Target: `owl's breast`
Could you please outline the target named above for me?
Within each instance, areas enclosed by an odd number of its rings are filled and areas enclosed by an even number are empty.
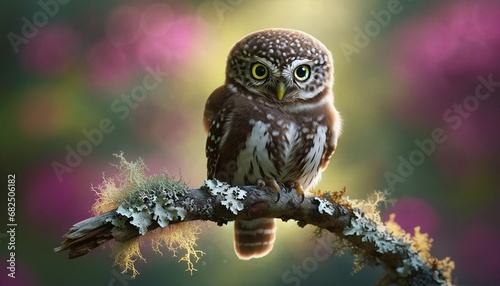
[[[318,177],[320,164],[326,141],[326,127],[322,126],[316,121],[306,116],[293,116],[264,108],[258,112],[252,112],[238,118],[233,118],[233,122],[242,121],[236,124],[239,128],[230,133],[236,134],[242,132],[241,137],[245,136],[244,142],[236,156],[232,184],[255,184],[258,179],[265,178],[275,179],[284,183],[295,181],[299,182],[306,188]]]

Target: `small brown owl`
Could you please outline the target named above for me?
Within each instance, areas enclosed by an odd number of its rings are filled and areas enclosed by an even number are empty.
[[[285,29],[268,29],[249,34],[236,43],[230,52],[227,62],[225,84],[214,91],[207,100],[204,115],[204,125],[208,133],[206,149],[208,177],[227,182],[232,185],[260,185],[264,183],[279,191],[281,185],[295,189],[300,196],[310,189],[320,178],[321,172],[328,166],[329,160],[336,147],[338,137],[341,131],[341,119],[334,105],[334,99],[332,91],[333,79],[333,62],[330,51],[315,38],[301,31]],[[264,256],[272,250],[276,235],[275,219],[264,218],[250,221],[235,221],[234,248],[238,257],[245,260]]]

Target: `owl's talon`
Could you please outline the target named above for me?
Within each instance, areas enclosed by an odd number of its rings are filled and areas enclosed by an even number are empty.
[[[257,181],[257,185],[259,189],[264,189],[266,186],[270,188],[276,192],[277,194],[277,200],[274,202],[278,202],[280,200],[280,196],[281,188],[277,181],[273,179],[258,179]]]
[[[269,179],[265,180],[266,185],[268,186],[276,192],[279,193],[281,192],[281,188],[276,180],[272,179]]]
[[[290,184],[290,188],[295,190],[296,191],[298,196],[302,198],[301,199],[300,203],[302,203],[304,200],[305,199],[304,190],[301,184],[297,182],[294,182]]]

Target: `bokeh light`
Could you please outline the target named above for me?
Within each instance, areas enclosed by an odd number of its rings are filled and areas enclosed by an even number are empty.
[[[57,75],[67,70],[68,68],[79,56],[81,46],[79,36],[70,26],[64,25],[59,25],[41,29],[25,48],[22,52],[22,59],[26,68],[35,72],[48,75]]]

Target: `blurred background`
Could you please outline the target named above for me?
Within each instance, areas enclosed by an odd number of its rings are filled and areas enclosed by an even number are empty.
[[[277,241],[271,254],[260,260],[241,261],[236,258],[232,244],[232,225],[205,227],[197,246],[207,254],[194,266],[199,270],[191,276],[185,270],[186,266],[168,253],[157,255],[145,244],[142,251],[148,263],[137,261],[139,275],[134,281],[114,267],[109,246],[70,262],[64,253],[52,253],[72,224],[88,217],[96,196],[91,187],[116,174],[114,154],[123,151],[128,160],[143,158],[151,174],[164,170],[186,180],[191,187],[200,187],[205,177],[205,134],[201,124],[205,100],[224,80],[225,59],[233,43],[252,31],[272,27],[294,28],[310,33],[331,49],[335,62],[335,102],[346,123],[337,151],[318,188],[337,191],[346,185],[350,198],[365,198],[375,190],[387,190],[391,203],[381,206],[384,220],[396,212],[396,219],[409,233],[418,225],[434,239],[432,253],[439,259],[449,256],[455,261],[454,282],[461,285],[493,285],[500,280],[499,215],[500,127],[500,2],[496,1],[336,1],[258,1],[238,0],[176,1],[133,0],[127,1],[0,1],[1,20],[0,33],[1,91],[0,118],[3,125],[1,142],[2,175],[7,186],[7,174],[15,173],[17,186],[16,279],[8,278],[5,265],[8,255],[5,223],[0,229],[1,285],[300,285],[373,285],[383,273],[381,269],[365,268],[352,277],[353,257],[348,253],[319,260],[313,255],[319,246],[311,240],[313,227],[300,228],[293,222],[279,223]],[[6,210],[0,216],[2,223],[7,221]]]

